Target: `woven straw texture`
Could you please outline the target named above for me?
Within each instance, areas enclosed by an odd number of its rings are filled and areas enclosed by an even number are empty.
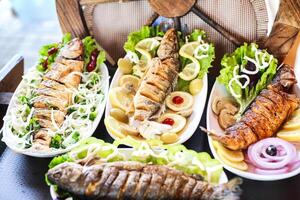
[[[141,0],[143,1],[115,2],[110,3],[90,4],[84,6],[84,14],[88,28],[97,40],[102,46],[115,60],[124,55],[123,46],[129,32],[136,30],[146,23],[147,19],[154,13],[147,1]],[[265,37],[267,32],[267,25],[268,21],[267,12],[264,0],[198,0],[197,4],[201,9],[204,12],[234,35],[240,35],[248,41],[257,41]],[[194,14],[191,12],[184,16],[183,15],[181,22],[182,26],[187,24],[189,31],[198,28],[205,30],[209,36],[209,40],[214,41],[217,51],[217,58],[225,53],[234,50],[234,45]]]

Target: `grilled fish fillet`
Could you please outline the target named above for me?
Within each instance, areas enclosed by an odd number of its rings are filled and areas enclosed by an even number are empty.
[[[64,121],[65,115],[67,111],[66,109],[72,102],[72,88],[77,88],[81,80],[81,76],[77,73],[81,73],[83,69],[83,61],[81,60],[83,55],[83,45],[81,39],[75,38],[63,47],[60,51],[54,63],[52,63],[48,70],[43,77],[43,80],[35,91],[37,95],[33,100],[33,106],[35,107],[34,116],[37,120],[42,129],[35,133],[33,142],[33,146],[41,150],[43,145],[49,147],[51,139],[47,134],[47,129],[55,130],[58,128],[54,126],[53,121],[54,119],[56,126],[60,127]]]
[[[296,97],[296,95],[290,93],[293,85],[297,82],[295,76],[294,72],[288,65],[284,65],[278,72],[274,79],[267,87],[267,89],[262,90],[238,122],[226,129],[224,135],[219,135],[211,133],[212,138],[220,142],[229,149],[236,150],[246,149],[250,145],[262,139],[270,137],[274,135],[285,121],[298,107],[300,103],[300,99]]]
[[[136,162],[124,161],[119,162],[95,164],[90,166],[84,166],[74,163],[63,163],[49,170],[47,174],[48,180],[60,188],[69,192],[73,195],[82,199],[93,199],[95,200],[106,199],[104,200],[113,199],[119,200],[124,199],[129,199],[133,200],[138,199],[144,200],[165,199],[188,199],[215,200],[220,199],[230,200],[239,199],[239,195],[240,191],[238,186],[242,181],[239,179],[234,179],[228,183],[215,186],[210,185],[199,176],[186,174],[180,171],[165,166],[145,164]]]
[[[165,34],[157,51],[158,57],[151,60],[148,64],[148,69],[145,73],[145,75],[142,80],[139,88],[134,98],[134,119],[141,121],[157,118],[162,110],[166,96],[172,91],[176,82],[179,70],[178,49],[177,32],[173,29],[169,29]]]

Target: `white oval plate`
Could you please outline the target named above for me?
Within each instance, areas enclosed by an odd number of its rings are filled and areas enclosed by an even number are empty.
[[[214,147],[213,146],[211,137],[208,136],[209,145],[212,152],[213,156],[223,164],[225,169],[229,171],[242,177],[254,180],[269,181],[285,179],[296,175],[300,173],[300,167],[297,169],[288,173],[281,174],[277,175],[264,175],[256,174],[251,172],[239,170],[229,166],[225,164],[222,161],[218,156]],[[212,89],[210,97],[208,102],[207,113],[207,129],[210,130],[214,130],[219,133],[223,132],[218,123],[217,116],[212,112],[211,105],[212,102],[214,97],[221,96],[229,96],[229,94],[224,86],[220,84],[216,81]],[[298,48],[296,62],[295,67],[295,71],[296,77],[298,82],[294,89],[295,93],[299,96],[300,96],[300,48]],[[300,155],[300,150],[298,146],[297,149]]]
[[[50,194],[53,200],[57,200],[60,199],[58,193],[55,191],[54,186],[50,186]],[[223,172],[220,177],[219,184],[227,183],[228,182],[228,178],[226,174],[224,173],[226,172]],[[125,155],[129,157],[130,156],[133,149],[131,148],[121,148],[121,149]],[[73,198],[71,197],[69,197],[64,200],[73,200]]]
[[[42,152],[42,153],[32,149],[21,149],[16,146],[11,140],[7,140],[6,138],[13,134],[10,129],[7,122],[4,116],[3,135],[2,141],[6,143],[7,146],[15,152],[35,157],[53,157],[57,155],[65,153],[69,151],[78,145],[78,142],[74,144],[69,146],[65,149],[54,150],[47,152]],[[107,67],[104,63],[101,66],[101,72],[103,79],[104,82],[103,87],[104,98],[100,105],[99,104],[98,113],[96,119],[94,120],[91,128],[87,134],[86,133],[87,137],[92,136],[98,125],[101,119],[104,112],[106,102],[109,88],[109,75]],[[22,80],[18,86],[15,92],[12,97],[7,109],[6,115],[8,115],[13,105],[13,99],[14,99],[16,95],[18,90],[25,84],[23,80]],[[29,71],[36,67],[37,66],[33,66]]]
[[[206,101],[207,93],[207,73],[203,78],[203,85],[202,90],[198,94],[194,96],[194,99],[193,112],[191,116],[187,118],[187,123],[181,133],[179,140],[175,143],[173,144],[179,144],[183,143],[189,139],[194,133],[198,127],[198,126],[200,122]],[[111,82],[110,89],[118,86],[118,81],[119,79],[123,74],[118,68]],[[112,108],[111,104],[109,99],[108,98],[107,102],[105,114],[105,117],[108,117]],[[115,139],[117,139],[117,137],[108,130],[107,130],[111,137]]]

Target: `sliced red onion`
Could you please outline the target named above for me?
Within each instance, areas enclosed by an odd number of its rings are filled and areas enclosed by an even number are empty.
[[[269,170],[271,169],[265,169],[255,168],[254,171],[255,173],[265,175],[272,175],[281,174],[289,172],[289,168],[288,167],[284,167],[280,169],[275,169]]]
[[[278,169],[279,171],[297,157],[297,152],[295,147],[291,144],[281,139],[277,138],[268,138],[263,140],[262,140],[252,145],[248,148],[248,155],[249,159],[253,165],[254,165],[258,168],[266,170],[273,170]],[[266,149],[269,145],[274,145],[280,149],[282,151],[284,151],[284,153],[281,152],[280,155],[273,156],[269,156],[269,155],[265,153]]]

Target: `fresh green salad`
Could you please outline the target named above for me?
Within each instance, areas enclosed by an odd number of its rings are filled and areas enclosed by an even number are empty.
[[[67,88],[72,95],[71,102],[66,109],[67,113],[61,126],[57,125],[54,119],[54,110],[51,111],[51,122],[54,128],[47,128],[47,137],[51,139],[49,148],[43,149],[48,152],[66,148],[70,145],[77,143],[80,139],[88,137],[88,133],[91,129],[94,121],[97,116],[101,103],[104,99],[103,89],[104,85],[107,81],[102,76],[101,68],[105,60],[105,54],[96,43],[94,39],[90,37],[82,39],[84,51],[83,57],[84,63],[84,68],[82,73],[77,72],[81,77],[81,81],[78,88]],[[35,92],[39,87],[44,75],[48,72],[61,50],[71,39],[71,34],[66,34],[60,43],[55,43],[43,46],[40,50],[40,58],[35,68],[30,69],[30,71],[23,76],[23,79],[12,100],[12,104],[4,120],[9,134],[5,134],[3,140],[7,143],[12,145],[19,149],[32,149],[34,140],[34,135],[42,128],[34,114],[35,110],[33,105],[34,99],[39,97]],[[91,62],[96,62],[93,69],[89,68]],[[94,61],[89,61],[94,56]]]
[[[206,33],[202,30],[196,29],[191,33],[183,38],[182,32],[178,32],[179,46],[180,50],[179,51],[181,68],[176,86],[176,90],[184,91],[193,93],[198,88],[194,89],[194,85],[200,86],[201,82],[196,80],[202,80],[204,76],[208,71],[215,57],[215,52],[213,44],[206,42]],[[123,47],[126,52],[126,56],[124,58],[131,62],[129,63],[122,60],[118,64],[119,68],[126,74],[130,73],[140,78],[147,69],[147,64],[152,58],[157,56],[157,50],[164,35],[164,32],[160,30],[160,26],[151,27],[147,26],[143,26],[140,30],[130,33]],[[133,65],[132,71],[127,71],[129,65]]]
[[[188,149],[182,145],[161,145],[160,143],[161,150],[152,149],[149,143],[145,142],[139,142],[129,137],[120,140],[116,140],[113,144],[108,143],[96,138],[91,137],[80,141],[80,142],[78,147],[66,154],[53,158],[49,165],[50,169],[61,163],[68,162],[79,162],[91,158],[98,158],[103,162],[126,161],[137,161],[143,163],[162,165],[166,165],[190,174],[197,174],[202,176],[206,180],[211,183],[219,184],[220,177],[223,172],[222,165],[216,160],[211,158],[209,154],[205,152],[198,153]],[[134,147],[131,149],[127,149],[118,148],[118,146],[123,144]],[[46,180],[48,184],[52,184]],[[155,142],[159,143],[160,141]]]
[[[234,98],[238,103],[240,107],[238,115],[241,115],[262,89],[266,88],[267,84],[272,80],[276,73],[278,60],[271,55],[265,50],[260,50],[257,44],[252,43],[250,44],[245,43],[244,45],[236,49],[233,53],[224,55],[221,62],[222,68],[219,76],[217,79],[217,81],[225,86],[227,90]]]

